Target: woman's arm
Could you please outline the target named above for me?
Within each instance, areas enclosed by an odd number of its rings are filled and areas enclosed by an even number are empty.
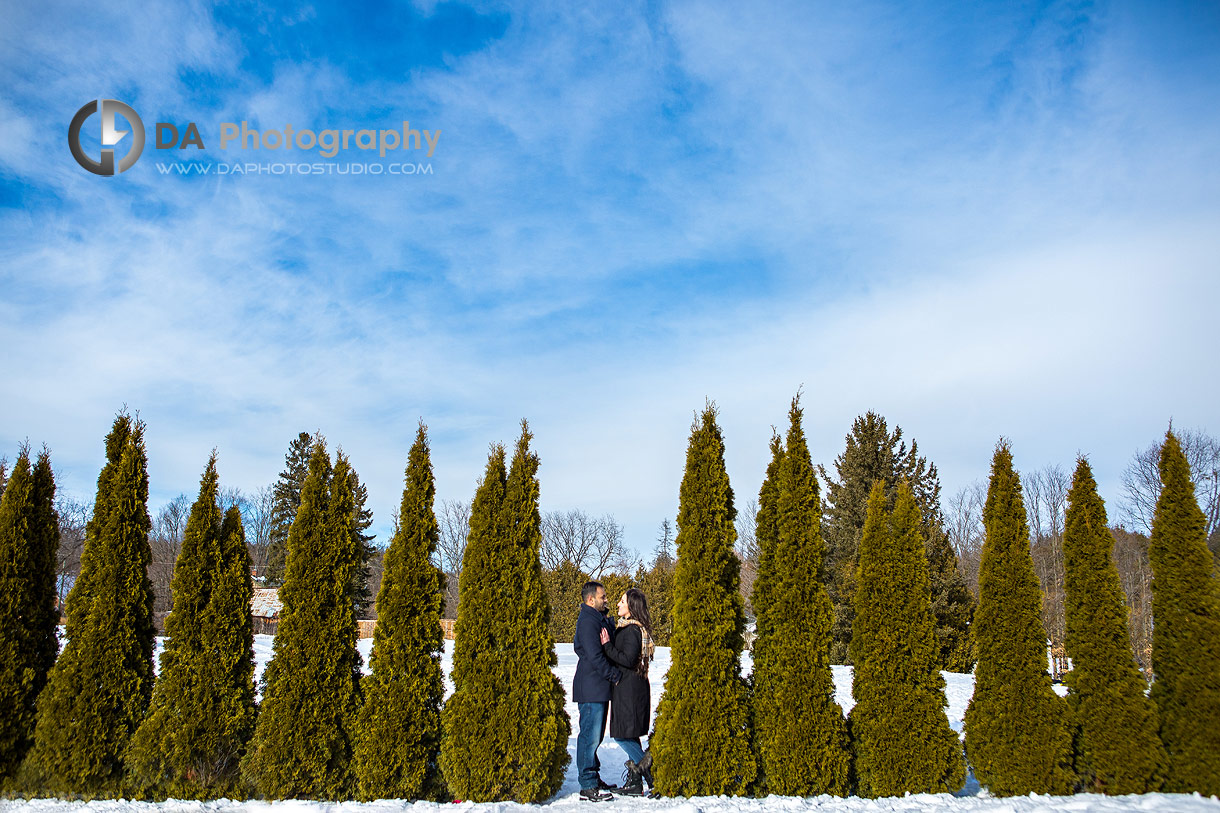
[[[639,659],[642,646],[642,640],[639,628],[634,625],[628,625],[619,629],[613,640],[603,645],[603,650],[607,658],[616,665],[629,669],[634,669]]]

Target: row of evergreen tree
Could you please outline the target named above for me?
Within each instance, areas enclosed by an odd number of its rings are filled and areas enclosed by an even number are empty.
[[[215,456],[206,466],[179,559],[161,669],[153,683],[146,465],[142,424],[121,413],[109,434],[81,571],[66,606],[67,643],[57,661],[53,603],[54,483],[45,451],[31,467],[28,449],[19,457],[0,503],[0,633],[2,640],[0,766],[11,789],[70,796],[464,799],[542,801],[561,786],[570,732],[549,624],[551,610],[539,561],[538,461],[525,423],[511,459],[495,445],[474,499],[463,567],[450,699],[443,704],[440,617],[444,576],[431,561],[438,535],[426,432],[422,423],[410,454],[397,531],[387,552],[370,676],[361,680],[352,574],[360,561],[360,525],[351,466],[341,452],[333,465],[322,441],[314,444],[287,546],[281,622],[257,707],[254,694],[249,564],[239,512],[220,513]],[[855,707],[846,719],[834,698],[830,669],[835,610],[823,580],[827,560],[817,480],[794,399],[786,437],[772,439],[772,460],[759,496],[760,567],[751,598],[758,622],[752,678],[739,674],[745,622],[734,528],[735,509],[715,409],[709,404],[692,429],[680,495],[673,608],[672,657],[652,739],[657,787],[663,795],[859,793],[868,796],[957,790],[966,776],[961,746],[945,716],[925,519],[911,478],[872,486],[856,553],[851,645]],[[987,532],[975,633],[979,660],[975,693],[966,715],[966,753],[980,782],[995,794],[1220,790],[1220,601],[1185,460],[1171,432],[1162,452],[1163,488],[1153,533],[1156,679],[1150,697],[1132,659],[1102,503],[1085,459],[1079,463],[1068,515],[1069,651],[1075,663],[1066,703],[1051,691],[1020,485],[1006,443],[996,448],[986,514]]]
[[[974,693],[965,715],[965,751],[947,721],[929,576],[926,529],[917,492],[904,477],[891,503],[882,479],[870,491],[852,579],[853,710],[846,718],[835,701],[831,669],[835,612],[823,578],[827,563],[818,486],[801,425],[799,401],[793,400],[787,439],[772,438],[772,460],[760,492],[757,531],[761,562],[751,597],[757,620],[753,675],[743,680],[739,666],[744,618],[738,588],[733,495],[724,466],[724,444],[710,404],[693,428],[682,486],[672,656],[652,741],[657,787],[663,795],[778,793],[882,796],[958,790],[964,782],[967,758],[979,783],[995,795],[1060,794],[1081,790],[1118,794],[1160,790],[1220,795],[1220,581],[1213,572],[1189,468],[1173,433],[1167,433],[1160,460],[1162,487],[1152,531],[1155,679],[1150,694],[1134,660],[1105,511],[1086,458],[1079,459],[1067,515],[1068,653],[1074,663],[1065,700],[1053,692],[1020,482],[1008,444],[1001,440],[993,459],[974,635],[978,660]]]

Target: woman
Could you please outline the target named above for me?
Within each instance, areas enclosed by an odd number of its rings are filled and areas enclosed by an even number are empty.
[[[640,738],[648,732],[651,709],[650,686],[648,678],[648,669],[654,650],[646,598],[640,589],[630,588],[622,596],[617,606],[618,622],[613,642],[605,629],[601,636],[604,653],[611,662],[622,669],[622,677],[612,690],[610,725],[610,735],[629,756],[626,763],[627,779],[618,792],[631,795],[642,795],[644,779],[651,786],[651,755],[645,755]]]

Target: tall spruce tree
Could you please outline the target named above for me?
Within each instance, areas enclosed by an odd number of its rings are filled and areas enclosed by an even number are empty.
[[[743,648],[744,610],[739,588],[740,568],[734,549],[736,539],[734,497],[724,463],[724,445],[714,405],[709,403],[692,427],[680,495],[671,651],[672,660],[658,708],[654,734],[650,740],[656,791],[665,796],[742,795],[754,785],[758,763],[751,747],[750,706],[747,686],[740,676],[740,654]]]
[[[835,699],[829,652],[832,621],[830,600],[820,580],[824,550],[821,532],[821,512],[816,476],[801,424],[799,396],[792,400],[786,452],[776,434],[771,441],[772,459],[760,492],[756,534],[761,560],[751,599],[757,622],[757,636],[754,643],[753,702],[755,742],[759,759],[760,789],[768,793],[801,796],[824,794],[844,796],[849,792],[850,752],[843,712]]]
[[[331,800],[349,799],[355,789],[351,755],[360,701],[359,688],[360,656],[356,648],[356,621],[349,586],[357,558],[357,542],[353,529],[354,505],[350,464],[340,451],[333,469],[323,442],[315,443],[301,496],[301,505],[289,536],[287,569],[280,595],[284,604],[271,658],[263,677],[263,698],[253,738],[242,771],[265,798],[307,798]]]
[[[996,796],[1068,793],[1074,780],[1071,770],[1071,740],[1065,704],[1054,692],[1047,668],[1046,635],[1041,618],[1041,595],[1030,552],[1028,528],[1021,487],[1007,440],[1000,440],[993,459],[989,491],[984,508],[985,539],[980,566],[980,598],[974,621],[974,635],[978,659],[974,692],[964,716],[967,756],[980,783]]]
[[[366,618],[373,607],[375,597],[371,593],[370,585],[373,559],[376,553],[374,545],[376,535],[367,533],[373,522],[372,510],[367,507],[368,493],[367,486],[362,483],[354,467],[351,471],[351,481],[354,505],[353,518],[353,530],[357,546],[357,559],[352,575],[349,588],[358,618]]]
[[[206,799],[242,796],[238,766],[253,730],[255,718],[249,563],[238,509],[221,518],[216,458],[213,452],[201,480],[199,494],[189,514],[173,578],[173,607],[166,621],[166,638],[148,715],[134,736],[126,758],[129,791],[140,796]]]
[[[421,422],[409,455],[397,529],[385,557],[385,569],[377,600],[378,623],[375,627],[370,676],[363,681],[364,697],[354,754],[358,796],[366,800],[385,798],[443,800],[445,793],[439,766],[439,753],[442,736],[441,715],[444,687],[441,663],[443,636],[440,619],[444,596],[444,574],[432,563],[440,531],[434,511],[435,489],[425,425]]]
[[[285,466],[272,488],[272,520],[267,557],[266,571],[262,574],[268,586],[278,587],[283,582],[287,558],[289,534],[301,504],[303,486],[308,474],[315,438],[305,431],[291,441],[289,449],[285,456]]]
[[[118,416],[107,439],[107,463],[99,477],[94,513],[88,525],[81,573],[68,599],[67,641],[38,700],[38,716],[34,744],[25,761],[26,782],[47,792],[91,797],[117,794],[123,775],[123,756],[131,737],[145,715],[153,686],[153,592],[146,570],[150,561],[147,464],[142,423],[123,413]]]
[[[1145,694],[1147,685],[1135,661],[1130,642],[1124,593],[1112,554],[1114,539],[1110,532],[1105,509],[1087,460],[1080,456],[1068,496],[1063,543],[1065,578],[1066,649],[1073,666],[1065,678],[1074,729],[1075,767],[1079,783],[1085,790],[1116,794],[1145,793],[1159,789],[1167,757],[1159,738],[1157,708]]]
[[[532,437],[524,420],[510,469],[506,471],[504,447],[495,444],[471,508],[470,531],[462,566],[452,677],[455,688],[444,709],[445,738],[441,750],[441,764],[449,789],[459,798],[475,801],[542,802],[559,790],[568,761],[567,742],[570,731],[563,687],[550,669],[558,662],[548,628],[550,609],[542,583],[540,559],[541,525],[539,512],[538,457],[528,447]]]
[[[1152,570],[1153,633],[1152,664],[1155,676],[1150,695],[1160,712],[1160,733],[1168,755],[1168,770],[1164,788],[1168,791],[1220,795],[1220,580],[1216,577],[1205,537],[1205,518],[1197,502],[1189,466],[1177,437],[1169,430],[1162,448],[1159,463],[1162,488],[1155,507],[1149,553]]]
[[[892,514],[886,516],[884,484],[874,484],[860,545],[852,645],[854,706],[849,717],[859,794],[868,797],[897,796],[909,793],[957,792],[966,781],[961,742],[946,717],[945,681],[936,665],[937,649],[929,597],[927,567],[919,509],[907,480],[900,484]]]
[[[301,432],[291,443],[285,458],[285,466],[273,488],[272,523],[265,579],[268,586],[279,587],[284,579],[289,532],[301,504],[301,491],[308,472],[310,457],[315,446],[324,442],[322,436]],[[372,524],[372,514],[366,505],[368,496],[367,489],[352,468],[351,484],[355,506],[353,517],[354,532],[356,536],[358,558],[348,586],[358,617],[364,617],[372,599],[369,586],[375,535],[365,533]]]
[[[657,546],[650,568],[639,578],[639,588],[646,594],[653,631],[653,641],[658,646],[669,646],[672,634],[672,619],[675,564],[671,550],[672,539],[669,521],[665,519],[662,524]]]
[[[900,426],[891,432],[884,417],[870,411],[855,420],[846,440],[845,451],[835,460],[835,478],[827,476],[827,506],[824,527],[827,550],[824,578],[834,609],[835,622],[831,652],[832,663],[850,663],[850,642],[852,631],[857,551],[867,512],[867,501],[874,482],[881,480],[885,485],[887,511],[893,508],[899,482],[905,477],[910,483],[921,512],[936,629],[939,668],[950,671],[969,672],[974,662],[969,629],[975,605],[945,532],[939,504],[940,483],[936,466],[919,454],[916,441],[908,448]]]
[[[55,484],[48,452],[44,449],[31,469],[29,449],[22,447],[0,501],[0,781],[13,774],[33,742],[36,718],[36,701],[58,654],[57,626],[58,616],[55,605],[55,577],[59,532],[54,504]]]

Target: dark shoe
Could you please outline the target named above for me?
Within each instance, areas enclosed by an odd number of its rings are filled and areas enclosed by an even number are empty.
[[[638,796],[642,796],[644,792],[642,773],[633,761],[627,760],[623,777],[623,783],[621,787],[614,790],[614,792],[621,795]]]
[[[598,782],[597,789],[603,791],[611,791],[615,790],[617,786],[613,785],[607,783],[599,777]]]
[[[614,796],[597,788],[590,788],[588,789],[582,789],[579,794],[580,800],[595,802],[602,802],[614,800]]]
[[[654,786],[653,776],[651,771],[652,761],[652,756],[650,750],[647,750],[638,764],[638,768],[641,773],[643,778],[647,783],[650,789]]]

